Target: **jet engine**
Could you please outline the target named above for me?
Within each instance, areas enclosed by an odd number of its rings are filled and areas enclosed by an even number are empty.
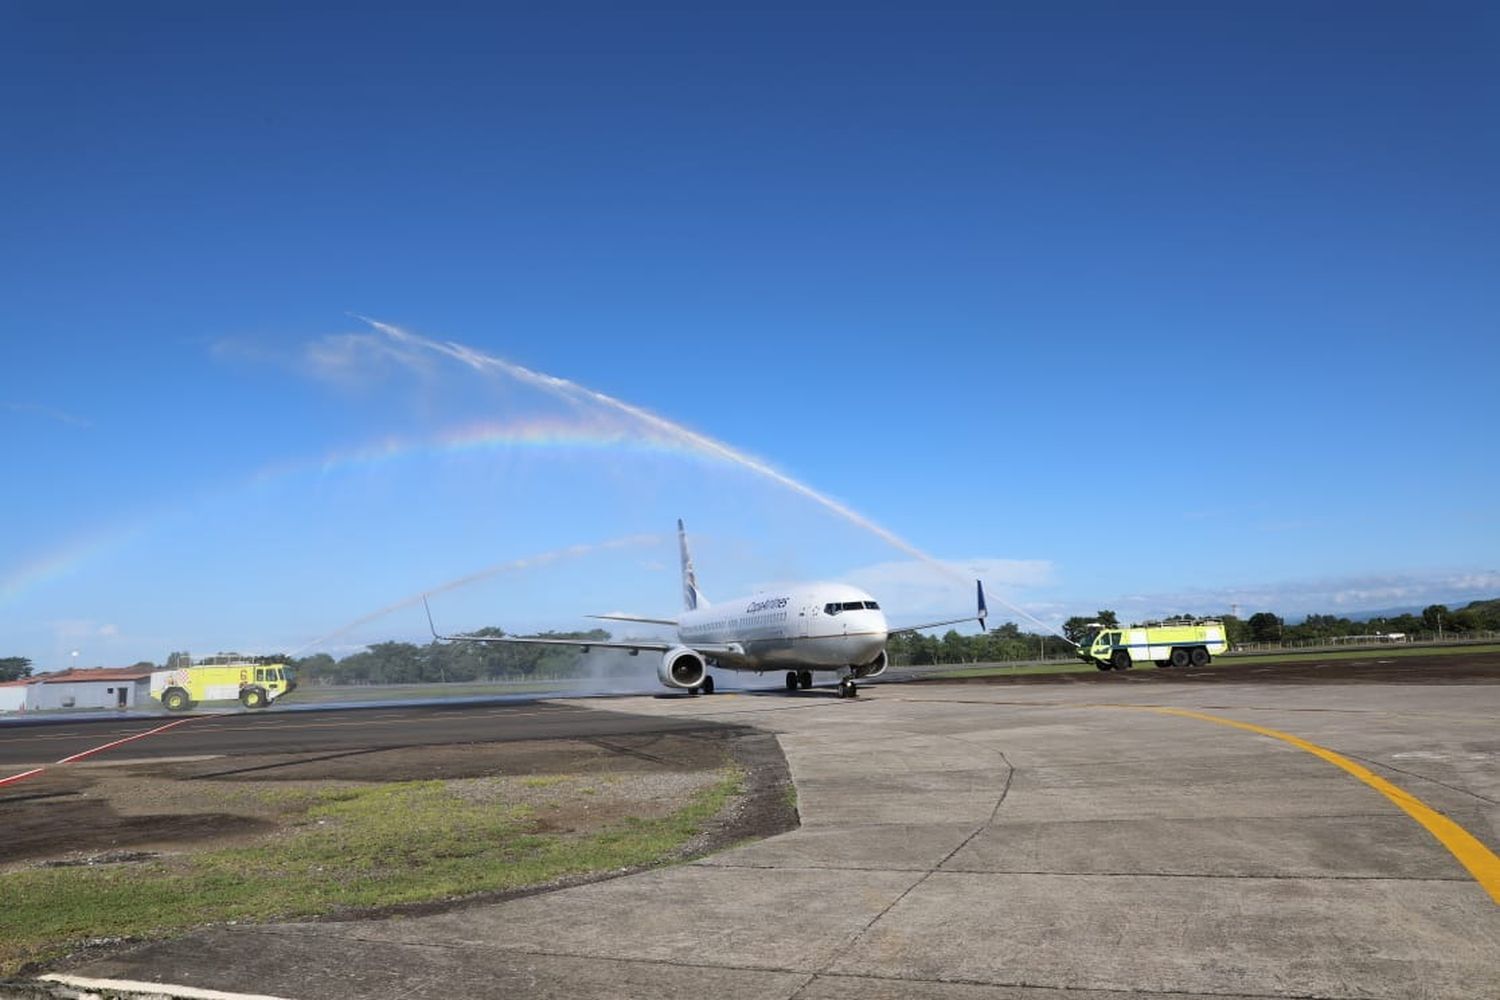
[[[877,677],[887,669],[888,663],[888,654],[883,648],[870,663],[854,668],[854,676],[861,679]]]
[[[677,646],[665,652],[657,669],[659,681],[666,687],[680,689],[693,689],[703,684],[706,673],[706,662],[700,654],[684,646]]]

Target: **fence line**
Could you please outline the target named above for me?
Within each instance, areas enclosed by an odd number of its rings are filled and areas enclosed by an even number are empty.
[[[1403,638],[1395,639],[1389,636],[1334,636],[1270,642],[1248,642],[1235,644],[1232,651],[1249,653],[1288,650],[1334,650],[1350,648],[1465,645],[1500,641],[1500,632],[1488,630],[1458,633],[1430,631],[1407,633]]]

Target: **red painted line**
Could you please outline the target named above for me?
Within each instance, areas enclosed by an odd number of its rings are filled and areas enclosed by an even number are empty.
[[[141,733],[107,743],[102,745],[61,759],[56,763],[61,764],[73,762],[93,755],[117,746],[150,736],[159,733],[190,721],[194,721],[194,717],[186,717]]]
[[[22,780],[26,778],[42,772],[46,768],[36,768],[15,775],[9,776],[0,780],[0,786],[2,786]]]

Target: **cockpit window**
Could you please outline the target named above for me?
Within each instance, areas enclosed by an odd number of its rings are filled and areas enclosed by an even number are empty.
[[[836,615],[843,611],[874,610],[879,610],[879,605],[873,601],[849,601],[847,602],[834,602],[825,604],[823,611],[829,615]]]

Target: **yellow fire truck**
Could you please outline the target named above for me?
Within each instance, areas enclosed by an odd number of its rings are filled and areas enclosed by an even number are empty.
[[[188,711],[201,702],[238,700],[246,709],[261,709],[295,689],[296,683],[292,670],[285,663],[231,654],[220,654],[189,665],[152,673],[149,692],[170,712]]]
[[[1086,662],[1091,662],[1100,670],[1125,670],[1139,662],[1149,661],[1162,668],[1208,665],[1213,657],[1229,649],[1223,624],[1220,620],[1180,618],[1124,628],[1096,625],[1078,646],[1077,655]]]

